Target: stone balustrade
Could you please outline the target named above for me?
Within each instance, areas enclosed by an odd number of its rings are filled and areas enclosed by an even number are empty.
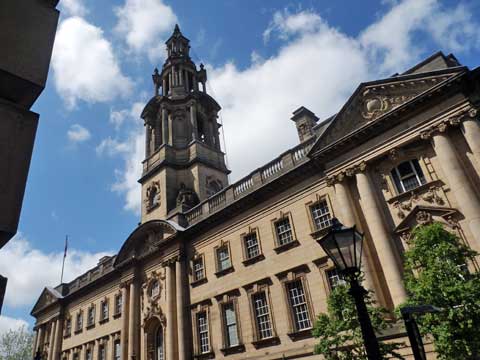
[[[285,173],[306,162],[308,159],[306,155],[314,142],[313,138],[289,150],[267,164],[261,167],[235,183],[230,185],[186,212],[184,215],[189,225],[196,223],[213,213],[225,207],[270,182]]]

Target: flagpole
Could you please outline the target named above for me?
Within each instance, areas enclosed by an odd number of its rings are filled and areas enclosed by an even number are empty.
[[[66,235],[65,242],[64,254],[63,259],[62,266],[61,277],[60,284],[64,283],[63,282],[64,269],[66,256],[67,256],[68,240],[68,235]]]

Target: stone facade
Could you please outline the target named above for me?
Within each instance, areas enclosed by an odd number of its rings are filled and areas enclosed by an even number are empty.
[[[220,108],[205,92],[206,73],[202,66],[199,71],[188,56],[188,41],[177,28],[167,43],[169,56],[162,70],[154,73],[155,94],[141,116],[145,120],[147,150],[141,182],[143,202],[141,223],[128,238],[117,255],[101,259],[98,266],[69,283],[45,289],[32,311],[36,321],[35,348],[45,352],[47,360],[108,360],[240,359],[294,359],[321,358],[312,354],[315,341],[310,331],[317,314],[326,311],[327,294],[341,280],[317,241],[328,229],[334,216],[347,225],[356,224],[365,234],[364,270],[366,287],[375,290],[378,302],[390,310],[407,298],[402,279],[401,254],[407,246],[411,229],[418,224],[439,221],[474,249],[480,250],[480,202],[476,190],[480,184],[480,130],[477,110],[479,90],[478,71],[461,66],[453,56],[437,53],[403,74],[362,84],[334,117],[321,121],[307,108],[299,108],[293,115],[301,143],[234,184],[228,185],[223,154],[219,147],[216,115]],[[399,326],[391,337],[405,337]],[[429,344],[429,356],[435,357]]]

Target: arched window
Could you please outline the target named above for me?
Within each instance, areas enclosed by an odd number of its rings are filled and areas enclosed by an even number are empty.
[[[163,330],[162,326],[159,326],[156,333],[155,342],[156,356],[156,360],[164,360],[164,343]]]
[[[398,193],[402,193],[413,189],[425,183],[426,181],[418,161],[417,159],[413,159],[404,162],[400,164],[395,168],[391,171],[392,177],[396,186]]]

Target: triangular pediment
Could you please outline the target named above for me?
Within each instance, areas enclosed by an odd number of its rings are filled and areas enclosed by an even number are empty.
[[[314,154],[361,129],[364,129],[381,121],[397,111],[401,107],[430,92],[435,88],[438,88],[460,73],[464,71],[464,67],[457,67],[426,73],[402,75],[381,80],[363,83],[359,86],[342,108],[335,116],[333,120],[318,139],[312,148],[309,154]]]
[[[419,225],[423,225],[435,222],[440,222],[453,227],[456,222],[461,216],[457,209],[446,207],[423,206],[417,204],[410,212],[397,226],[394,230],[394,233],[399,234],[409,231]]]
[[[61,298],[62,298],[61,294],[56,291],[56,290],[52,288],[46,287],[42,292],[39,298],[35,304],[30,314],[34,314],[43,309],[57,302]]]
[[[185,229],[172,221],[164,220],[152,220],[141,225],[136,229],[132,233],[127,239],[120,250],[116,258],[114,266],[122,265],[134,259],[139,260],[156,251],[162,243],[174,237],[180,232]]]

